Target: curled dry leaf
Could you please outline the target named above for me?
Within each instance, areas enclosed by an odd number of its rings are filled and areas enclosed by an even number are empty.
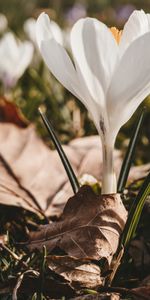
[[[96,265],[92,263],[85,259],[79,259],[69,256],[48,256],[47,259],[48,265],[51,270],[60,275],[64,278],[70,283],[72,287],[77,288],[94,288],[102,285],[102,281],[100,277],[100,268]]]
[[[69,199],[65,207],[60,221],[41,227],[38,232],[33,232],[30,234],[29,249],[41,248],[45,244],[50,253],[56,246],[65,251],[69,256],[73,256],[80,259],[82,258],[86,258],[98,260],[105,257],[110,264],[113,254],[116,252],[120,235],[124,227],[126,221],[127,213],[123,205],[119,194],[105,195],[101,195],[99,196],[94,193],[91,187],[87,186],[83,186],[76,195]]]

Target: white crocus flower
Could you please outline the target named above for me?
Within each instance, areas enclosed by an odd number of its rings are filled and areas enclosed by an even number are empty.
[[[0,13],[0,33],[2,33],[6,30],[8,26],[8,22],[6,16],[5,15]]]
[[[24,72],[29,65],[32,59],[33,53],[33,47],[31,43],[27,41],[23,42],[20,41],[15,39],[14,35],[10,32],[6,33],[0,41],[0,79],[3,83],[4,87],[6,90],[13,87],[21,76],[22,76]]]
[[[113,34],[107,26],[98,20],[91,18],[80,19],[73,27],[71,33],[71,43],[73,63],[66,51],[61,45],[56,42],[51,29],[51,23],[48,16],[44,13],[39,16],[36,27],[36,32],[38,44],[42,55],[48,67],[55,77],[73,94],[84,104],[91,114],[102,141],[103,149],[103,169],[102,192],[106,194],[112,193],[116,193],[116,185],[113,167],[113,151],[115,140],[119,130],[124,123],[127,122],[142,101],[150,93],[150,16],[141,11],[134,11],[127,22],[121,35],[117,30],[113,28]]]
[[[35,31],[36,24],[36,20],[34,18],[30,18],[26,20],[24,24],[24,30],[27,35],[31,41],[32,41],[35,46],[37,45],[36,36],[36,29]],[[56,22],[52,21],[51,22],[51,29],[54,36],[56,40],[59,44],[63,45],[63,34],[61,29]]]

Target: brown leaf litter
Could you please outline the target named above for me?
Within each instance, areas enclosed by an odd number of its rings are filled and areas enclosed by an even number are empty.
[[[34,126],[29,126],[26,128],[20,128],[13,124],[8,123],[0,124],[0,203],[4,205],[15,206],[21,207],[30,211],[37,213],[41,212],[48,216],[53,216],[61,214],[68,198],[72,196],[72,191],[67,177],[57,152],[49,149],[39,137],[36,133]],[[94,176],[97,180],[101,180],[102,172],[102,157],[100,140],[98,136],[93,136],[89,137],[81,138],[72,141],[67,145],[63,147],[72,165],[75,172],[79,177],[86,173]],[[114,156],[116,171],[119,170],[121,163],[121,152],[115,149]],[[145,176],[149,169],[149,164],[145,171]],[[134,180],[136,172],[133,175],[131,170],[132,179]]]
[[[4,96],[0,96],[0,121],[3,122],[7,123],[11,123],[15,124],[20,127],[23,128],[28,127],[26,126],[30,123],[28,121],[21,112],[20,109],[15,106],[13,102],[8,101]]]
[[[49,255],[47,258],[47,262],[49,269],[53,271],[57,274],[61,276],[61,277],[69,282],[73,288],[77,289],[86,288],[90,288],[92,289],[102,285],[102,281],[100,271],[100,267],[95,264],[90,262],[86,259],[78,259],[74,257],[68,256],[63,256]]]
[[[84,258],[96,260],[100,260],[102,258],[106,258],[110,264],[113,254],[116,252],[120,235],[124,227],[126,221],[127,213],[123,205],[119,194],[105,195],[96,195],[90,186],[83,186],[76,195],[70,198],[67,203],[62,214],[60,221],[52,223],[51,224],[39,227],[39,230],[30,234],[29,248],[32,250],[36,248],[41,248],[44,244],[49,252],[50,252],[57,247],[64,251],[70,256],[78,258]]]

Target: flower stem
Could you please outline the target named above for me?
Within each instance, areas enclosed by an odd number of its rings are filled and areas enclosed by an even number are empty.
[[[116,193],[117,188],[116,187],[116,177],[114,172],[113,157],[113,144],[107,143],[106,142],[102,142],[103,158],[103,168],[102,185],[102,194],[111,194]]]

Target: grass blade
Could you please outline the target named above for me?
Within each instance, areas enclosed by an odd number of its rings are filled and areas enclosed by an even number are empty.
[[[144,108],[138,119],[137,123],[133,131],[133,133],[130,140],[129,145],[127,149],[127,151],[122,164],[121,170],[119,175],[118,184],[118,188],[117,186],[118,193],[120,193],[124,190],[127,180],[131,165],[133,160],[133,155],[134,157],[135,150],[138,140],[138,139],[143,122],[144,118],[145,110],[145,108]]]
[[[144,182],[137,196],[133,202],[129,212],[128,218],[123,232],[120,244],[120,246],[126,247],[129,243],[133,236],[135,232],[141,215],[144,205],[145,201],[147,197],[150,193],[150,173],[149,173]]]
[[[48,120],[47,118],[40,108],[39,107],[39,111],[44,124],[47,129],[54,144],[62,162],[65,169],[70,182],[74,193],[77,193],[79,189],[79,183],[75,174],[65,153],[59,141],[51,124]]]

